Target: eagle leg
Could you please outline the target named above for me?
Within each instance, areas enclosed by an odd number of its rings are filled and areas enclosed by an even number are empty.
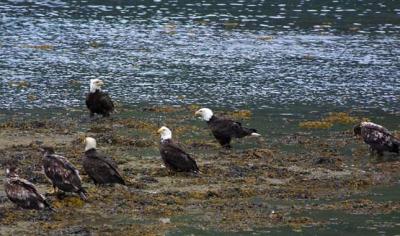
[[[58,188],[54,185],[53,185],[52,189],[46,192],[47,195],[54,195],[58,193]]]
[[[383,151],[381,150],[377,150],[377,153],[378,157],[383,157],[384,155]]]
[[[372,156],[376,155],[374,154],[377,153],[377,150],[370,146],[369,147],[369,151],[371,156]]]

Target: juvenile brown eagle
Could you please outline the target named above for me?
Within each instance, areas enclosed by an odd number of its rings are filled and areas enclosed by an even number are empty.
[[[16,168],[6,169],[6,178],[4,184],[6,194],[9,199],[14,203],[20,207],[27,209],[32,209],[41,210],[46,207],[51,209],[49,204],[43,195],[39,193],[34,184],[24,179],[19,177],[17,173]]]
[[[399,153],[400,145],[400,140],[391,134],[387,129],[380,125],[370,122],[362,122],[354,127],[354,134],[362,137],[365,143],[369,145],[371,151],[375,151],[378,155],[382,156],[385,151],[390,152]]]
[[[53,147],[42,147],[42,151],[44,152],[43,161],[43,166],[45,174],[52,183],[55,193],[57,189],[59,189],[65,192],[71,192],[79,194],[82,200],[87,200],[87,194],[84,188],[82,187],[81,178],[78,171],[73,164],[70,163],[65,157],[55,154]]]
[[[96,184],[100,184],[117,183],[125,185],[125,181],[120,174],[116,163],[109,157],[100,152],[96,148],[96,140],[88,136],[85,140],[85,152],[83,160],[83,166],[85,171],[94,182]]]

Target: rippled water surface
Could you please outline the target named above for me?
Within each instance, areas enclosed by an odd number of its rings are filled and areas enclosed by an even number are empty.
[[[373,107],[389,111],[398,111],[400,95],[400,4],[395,1],[345,1],[286,1],[197,1],[99,1],[33,1],[14,0],[0,2],[0,103],[2,108],[69,107],[83,106],[83,98],[88,89],[88,81],[92,78],[100,78],[106,81],[105,89],[109,91],[114,99],[126,104],[206,104],[210,106],[237,107],[249,106],[261,108],[293,104]]]

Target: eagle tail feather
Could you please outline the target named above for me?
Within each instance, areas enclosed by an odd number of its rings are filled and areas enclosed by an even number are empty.
[[[250,128],[243,128],[243,130],[245,134],[245,136],[260,136],[262,135],[258,134],[256,129]]]
[[[49,210],[51,211],[55,211],[55,210],[46,199],[44,202],[45,207]]]
[[[394,140],[392,147],[392,152],[394,152],[398,154],[400,153],[400,140],[396,140],[398,139]]]
[[[121,177],[119,180],[119,184],[127,186],[126,185],[126,184],[123,178]]]
[[[87,201],[88,200],[88,196],[86,195],[88,195],[85,189],[81,188],[78,193],[79,193],[80,198],[84,201]]]

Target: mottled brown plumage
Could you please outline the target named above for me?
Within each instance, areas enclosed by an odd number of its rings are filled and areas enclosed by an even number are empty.
[[[371,150],[377,152],[378,155],[383,155],[384,151],[389,152],[399,153],[400,145],[400,140],[391,134],[387,129],[380,125],[370,122],[362,122],[354,127],[354,134],[361,136],[366,144],[368,144]]]
[[[52,182],[53,186],[65,192],[69,192],[78,193],[82,200],[87,200],[87,194],[85,190],[82,186],[81,179],[79,172],[65,157],[58,155],[54,154],[54,149],[50,147],[43,147],[44,155],[42,160],[43,164],[44,171],[49,180]]]
[[[43,195],[39,193],[35,186],[30,182],[24,179],[20,178],[16,172],[16,168],[7,169],[6,180],[5,178],[4,186],[7,197],[14,203],[20,207],[27,209],[32,209],[41,210],[46,207],[51,209],[49,204]]]

